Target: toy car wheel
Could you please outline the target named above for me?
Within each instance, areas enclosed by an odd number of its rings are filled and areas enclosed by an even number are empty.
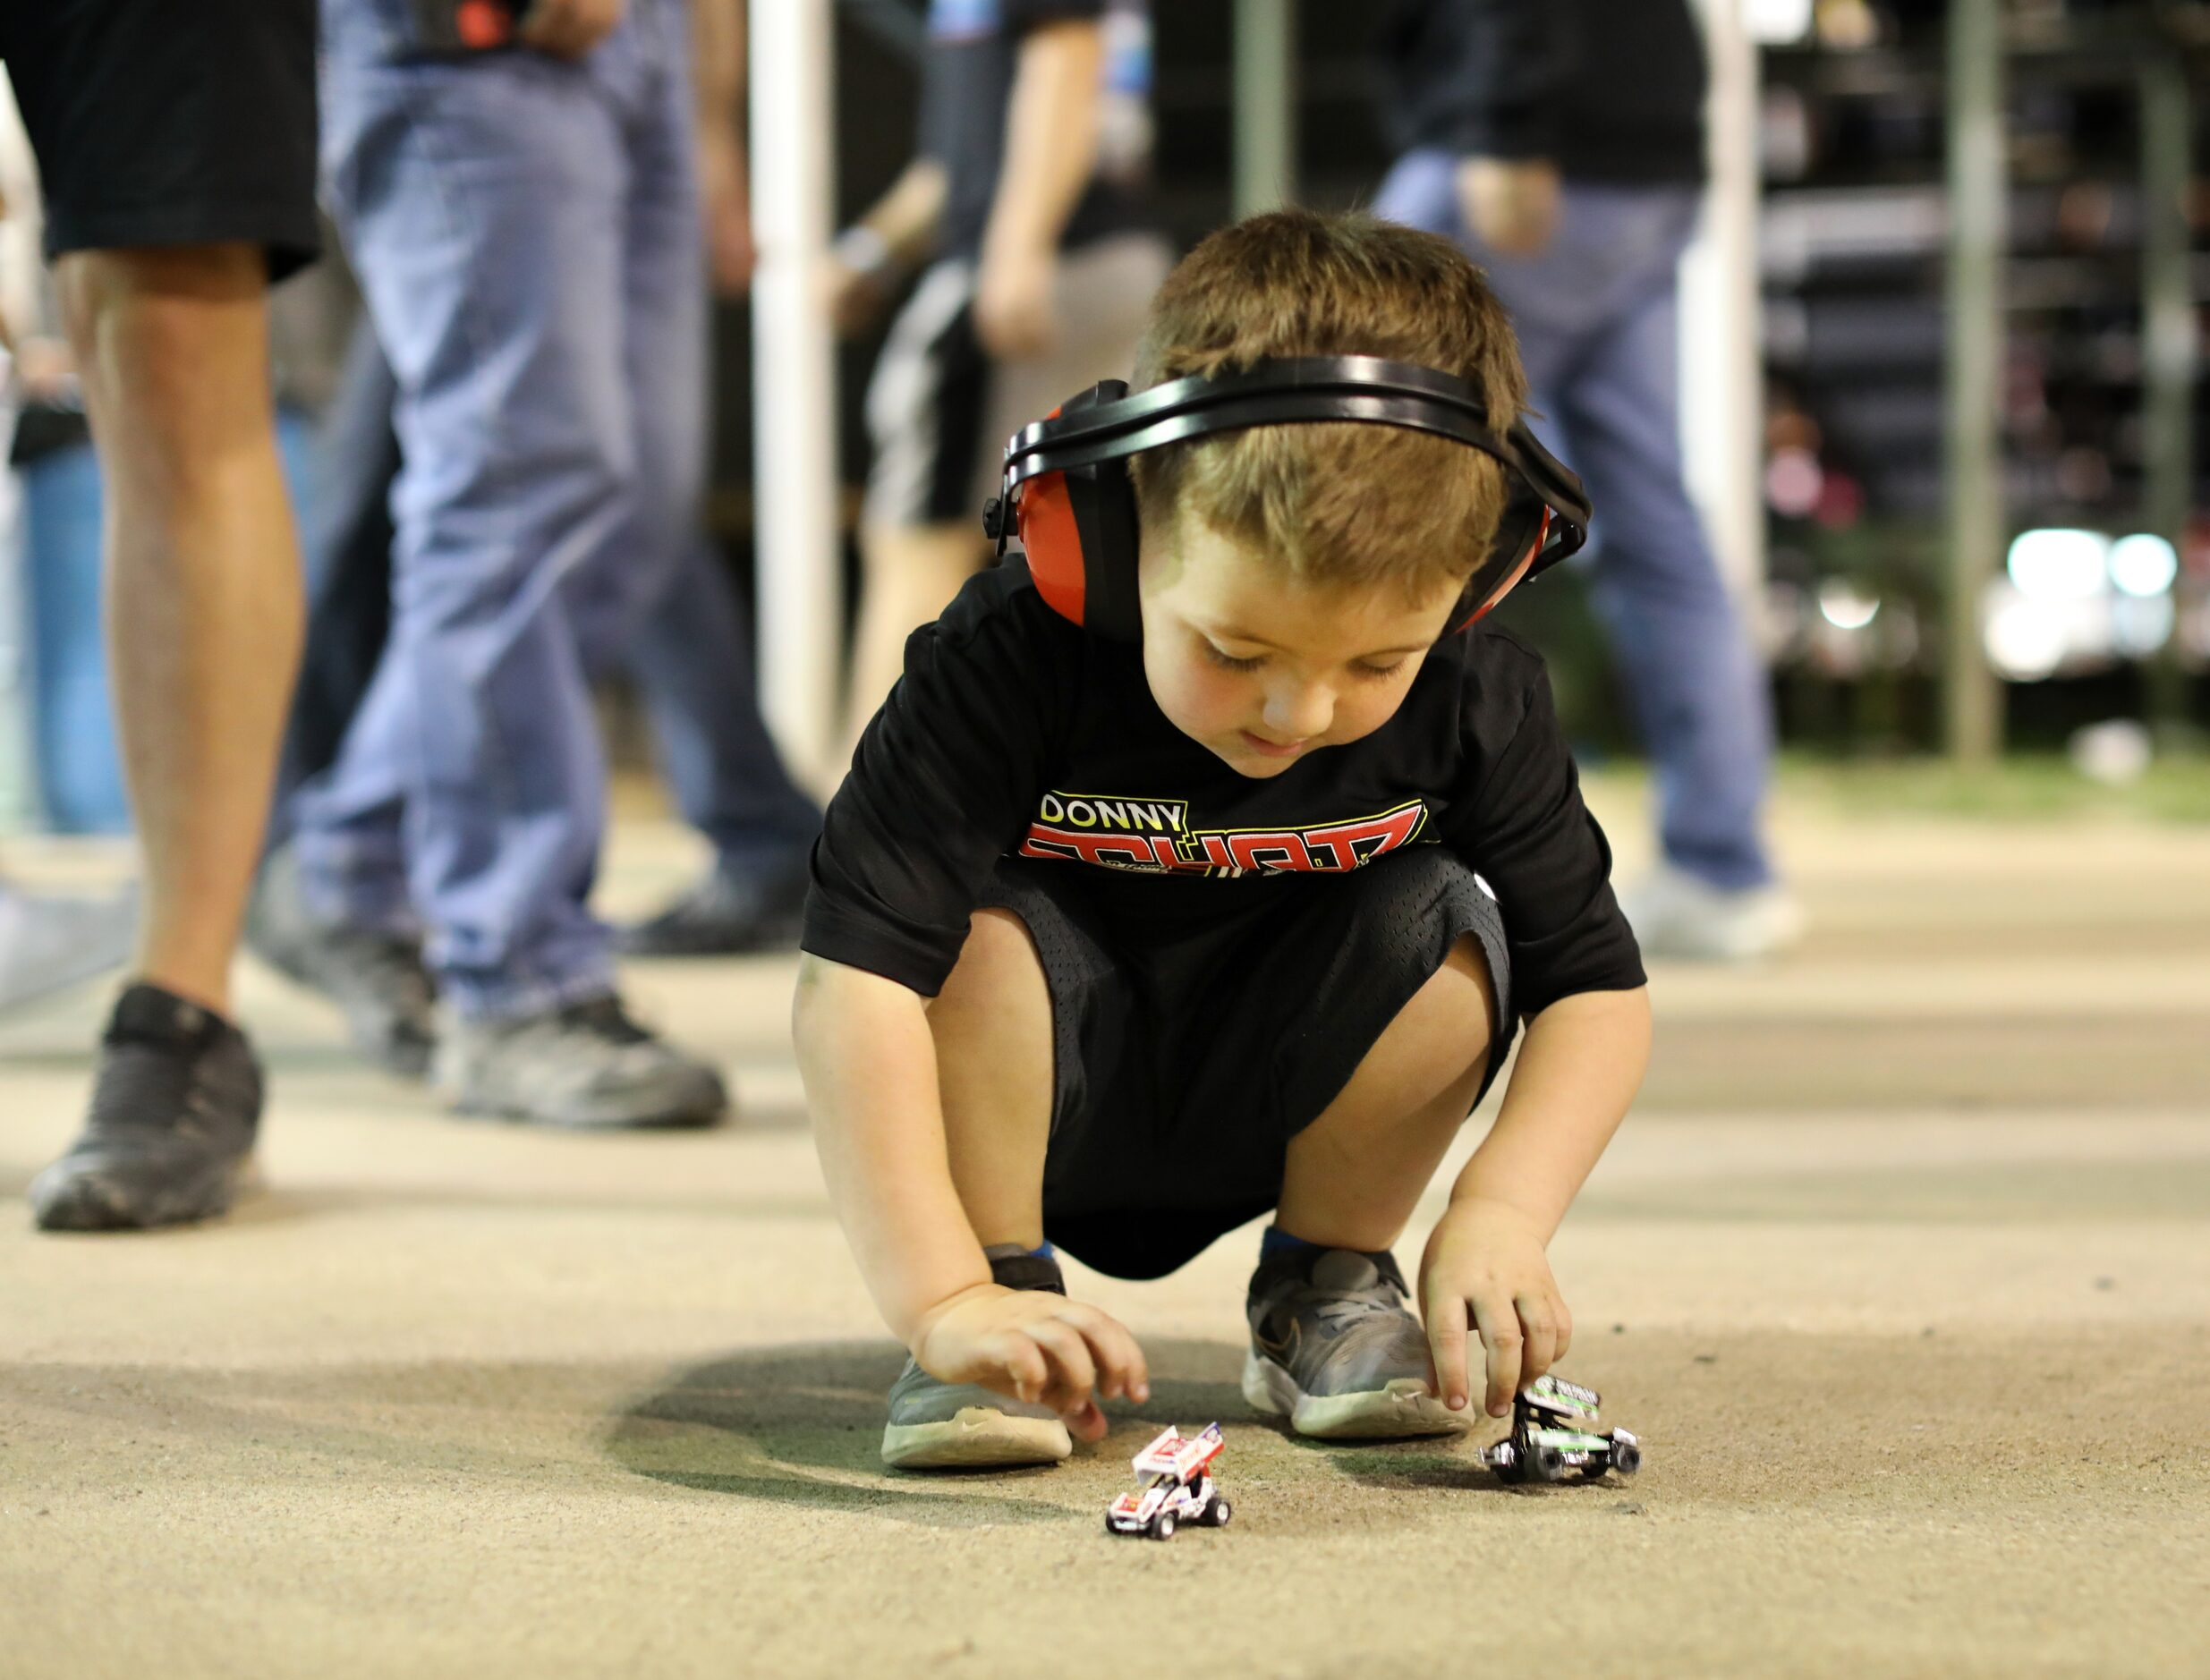
[[[1152,1532],[1152,1537],[1161,1541],[1171,1540],[1177,1530],[1177,1518],[1170,1513],[1162,1513],[1155,1520]]]
[[[1555,1482],[1562,1478],[1565,1468],[1563,1453],[1557,1447],[1545,1446],[1535,1448],[1526,1460],[1530,1479],[1543,1482]]]
[[[1632,1476],[1638,1472],[1642,1461],[1639,1445],[1633,1443],[1619,1443],[1614,1446],[1611,1455],[1611,1467],[1623,1476]]]
[[[1111,1516],[1108,1515],[1104,1520],[1105,1532],[1112,1535],[1118,1535],[1122,1531],[1118,1528]]]
[[[1232,1504],[1224,1498],[1216,1497],[1211,1502],[1205,1519],[1211,1526],[1224,1527],[1230,1522],[1232,1515]]]

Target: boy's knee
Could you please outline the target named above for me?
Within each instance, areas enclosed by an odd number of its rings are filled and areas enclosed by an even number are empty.
[[[932,1025],[940,1029],[962,1019],[999,1014],[1024,1000],[1048,999],[1040,955],[1025,923],[1010,910],[986,906],[974,912],[958,961],[929,1008]]]
[[[1495,988],[1486,950],[1476,935],[1468,931],[1454,940],[1441,966],[1422,988],[1417,999],[1445,1017],[1470,1055],[1485,1056],[1492,1049],[1496,1034]]]

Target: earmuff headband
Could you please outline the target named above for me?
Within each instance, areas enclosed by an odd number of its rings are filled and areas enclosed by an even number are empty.
[[[1135,635],[1133,499],[1121,462],[1135,454],[1194,439],[1263,425],[1364,422],[1444,437],[1492,456],[1515,480],[1493,553],[1470,581],[1461,628],[1487,613],[1514,585],[1543,571],[1584,546],[1592,508],[1578,479],[1519,421],[1500,434],[1490,423],[1485,402],[1476,386],[1442,371],[1371,356],[1270,359],[1238,372],[1180,379],[1131,395],[1119,382],[1107,382],[1015,435],[1005,450],[1004,494],[985,511],[985,530],[1002,547],[1017,522],[1039,590],[1058,611],[1107,635]],[[1092,566],[1084,556],[1091,548],[1127,554],[1118,566]],[[1120,488],[1105,496],[1106,479]]]

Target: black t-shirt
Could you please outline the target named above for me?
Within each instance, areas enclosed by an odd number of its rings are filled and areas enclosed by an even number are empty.
[[[1021,38],[1034,28],[1068,20],[1097,20],[1104,33],[1105,55],[1097,167],[1061,236],[1068,249],[1112,233],[1150,225],[1144,204],[1151,147],[1149,98],[1152,67],[1148,0],[931,0],[918,148],[948,172],[948,195],[939,243],[945,255],[972,257],[979,250],[998,187]]]
[[[1637,947],[1609,887],[1609,845],[1584,804],[1540,658],[1508,632],[1486,628],[1447,638],[1432,650],[1390,722],[1358,742],[1314,751],[1274,778],[1246,778],[1173,726],[1152,700],[1137,646],[1100,640],[1053,613],[1017,558],[970,581],[942,617],[908,640],[905,675],[865,734],[815,850],[803,948],[933,997],[957,960],[973,910],[1001,855],[1064,860],[1070,889],[1086,893],[1125,937],[1245,912],[1271,895],[1309,889],[1315,874],[1358,867],[1405,844],[1448,844],[1498,898],[1511,950],[1513,1000],[1526,1016],[1577,991],[1630,989],[1645,982]]]

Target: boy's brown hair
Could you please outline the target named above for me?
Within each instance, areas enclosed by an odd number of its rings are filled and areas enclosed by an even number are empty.
[[[1312,355],[1373,355],[1436,369],[1469,381],[1487,397],[1491,427],[1503,432],[1527,405],[1526,384],[1511,325],[1476,267],[1447,240],[1368,216],[1286,209],[1248,218],[1208,236],[1177,266],[1154,301],[1135,369],[1137,389],[1186,377],[1238,370],[1263,359]],[[1146,530],[1167,533],[1186,512],[1224,536],[1277,558],[1300,581],[1333,588],[1372,588],[1386,582],[1417,598],[1446,578],[1462,581],[1487,553],[1507,497],[1504,470],[1488,455],[1450,439],[1363,422],[1317,422],[1262,427],[1152,450],[1130,462]]]

